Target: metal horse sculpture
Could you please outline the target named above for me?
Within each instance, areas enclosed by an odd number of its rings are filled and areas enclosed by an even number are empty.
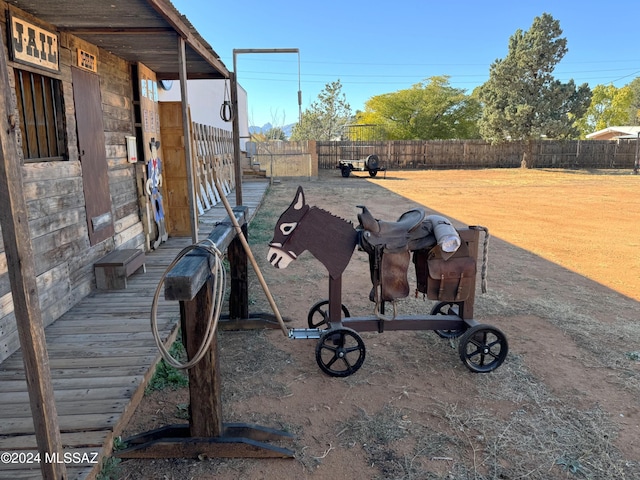
[[[427,215],[422,208],[408,210],[395,222],[376,220],[366,207],[358,206],[363,210],[358,216],[359,224],[356,230],[351,223],[317,207],[307,205],[302,188],[298,187],[294,200],[278,220],[268,254],[269,263],[278,268],[284,268],[307,249],[327,268],[332,280],[339,280],[352,256],[355,246],[359,244],[369,255],[370,273],[373,287],[369,295],[370,300],[376,303],[376,314],[384,315],[384,302],[407,297],[409,293],[407,276],[410,260],[410,252],[425,252],[436,245],[445,246],[449,242],[454,247],[437,250],[440,257],[447,258],[457,251],[461,244],[459,235],[447,219],[438,215]],[[475,275],[475,262],[471,260],[471,273]]]
[[[485,257],[482,270],[484,275],[488,233],[484,227],[472,227],[456,230],[447,219],[438,215],[428,215],[420,208],[407,211],[395,222],[376,220],[364,206],[358,217],[359,227],[322,209],[307,205],[302,187],[298,187],[293,201],[280,217],[274,229],[274,236],[269,245],[268,260],[276,268],[285,268],[307,250],[327,268],[329,275],[329,299],[316,303],[308,313],[309,329],[290,329],[290,338],[317,339],[316,359],[320,368],[329,375],[342,377],[350,375],[359,369],[365,358],[364,343],[358,331],[409,330],[433,330],[443,338],[459,337],[459,355],[464,364],[473,372],[489,372],[498,367],[507,356],[508,346],[505,335],[493,326],[480,324],[473,319],[473,310],[479,230],[485,229]],[[373,288],[369,298],[376,303],[375,316],[351,317],[341,301],[342,277],[357,244],[368,253]],[[408,296],[407,272],[412,251],[416,269],[417,285],[416,292],[422,292],[428,299],[440,301],[432,309],[430,315],[414,316],[406,315],[396,316],[394,300]],[[384,315],[384,301],[394,301],[394,312],[392,318]]]

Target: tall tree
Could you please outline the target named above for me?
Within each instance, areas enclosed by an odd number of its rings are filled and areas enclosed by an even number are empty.
[[[617,88],[612,85],[596,85],[593,90],[590,104],[583,116],[575,122],[580,131],[583,138],[588,134],[611,126],[622,125],[626,125],[629,123],[631,106],[633,95],[631,88],[628,86]]]
[[[545,13],[536,18],[528,31],[517,30],[509,39],[508,54],[504,59],[498,59],[491,65],[489,80],[480,88],[480,99],[483,104],[483,114],[479,123],[481,135],[486,139],[496,142],[508,140],[527,140],[528,147],[522,162],[527,167],[530,162],[532,140],[545,136],[549,138],[577,138],[579,133],[574,124],[575,119],[582,117],[590,103],[591,91],[586,83],[576,88],[573,79],[564,84],[555,79],[552,72],[567,52],[567,40],[563,37],[559,22],[549,14]]]
[[[326,84],[323,90],[319,93],[318,98],[303,112],[299,123],[295,125],[291,136],[291,140],[332,140],[340,137],[344,126],[352,121],[351,107],[347,101],[345,95],[342,91],[342,86],[340,80]]]
[[[640,77],[638,77],[628,84],[631,92],[632,99],[630,104],[628,125],[640,125]]]
[[[464,90],[450,87],[448,76],[434,76],[423,82],[414,85],[410,88],[372,97],[366,102],[364,112],[359,112],[356,117],[358,123],[380,125],[385,131],[388,138],[392,140],[419,140],[465,138],[478,138],[477,121],[480,115],[480,107],[478,102],[465,94]]]

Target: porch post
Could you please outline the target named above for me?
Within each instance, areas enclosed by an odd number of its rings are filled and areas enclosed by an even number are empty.
[[[184,147],[188,186],[189,204],[192,244],[198,243],[198,220],[195,197],[195,188],[193,168],[193,155],[191,138],[191,118],[190,120],[187,86],[186,55],[185,39],[179,36],[179,77],[181,93]]]
[[[242,173],[240,149],[239,115],[238,108],[238,88],[236,70],[236,53],[234,49],[233,64],[233,72],[230,73],[231,79],[231,98],[233,110],[232,127],[232,133],[234,152],[234,168],[236,196],[236,205],[239,206],[243,204],[242,179]]]
[[[19,339],[22,351],[32,416],[40,459],[40,469],[45,480],[66,478],[65,463],[47,462],[45,458],[62,458],[63,452],[45,337],[36,281],[35,266],[22,178],[22,167],[18,154],[15,132],[19,121],[12,107],[9,78],[3,39],[0,35],[0,83],[4,88],[0,95],[0,206],[0,219]]]

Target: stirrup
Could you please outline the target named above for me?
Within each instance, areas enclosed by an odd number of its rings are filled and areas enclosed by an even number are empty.
[[[397,311],[396,300],[392,300],[393,308],[393,316],[390,317],[380,313],[381,297],[381,285],[380,283],[374,287],[374,293],[375,291],[374,297],[375,303],[374,310],[374,314],[378,319],[383,320],[388,320],[390,321],[395,319],[397,315]],[[378,289],[380,289],[380,293],[378,293]]]

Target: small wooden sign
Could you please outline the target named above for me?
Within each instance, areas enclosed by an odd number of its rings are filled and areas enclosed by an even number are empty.
[[[77,66],[81,68],[92,72],[97,73],[97,60],[96,55],[78,48],[77,51]]]
[[[18,62],[38,67],[57,72],[59,72],[59,41],[58,34],[44,29],[32,23],[11,14],[11,52],[12,60]]]

